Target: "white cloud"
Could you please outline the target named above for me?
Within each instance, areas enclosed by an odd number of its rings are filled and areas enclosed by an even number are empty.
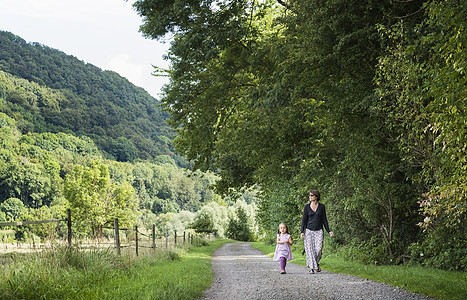
[[[146,67],[141,64],[132,63],[128,54],[120,53],[110,58],[109,62],[102,68],[114,71],[118,73],[122,76],[126,78],[133,83],[138,86],[143,86],[143,79],[145,75],[145,71]]]
[[[127,79],[135,85],[145,88],[145,90],[153,96],[157,98],[159,95],[162,85],[168,82],[167,78],[155,77],[150,74],[155,70],[151,65],[145,64],[137,63],[132,60],[132,56],[124,53],[120,53],[111,57],[108,62],[104,65],[103,69],[107,70],[111,70],[116,72]]]
[[[68,21],[82,21],[87,19],[96,20],[103,14],[107,16],[119,17],[117,16],[125,17],[128,11],[133,9],[131,7],[134,1],[114,0],[29,0],[1,0],[7,3],[8,9],[15,14],[26,17],[38,17],[58,19],[64,19]]]
[[[162,44],[154,40],[144,39],[138,30],[143,21],[131,6],[136,0],[0,0],[0,30],[6,30],[18,35],[29,42],[38,42],[61,51],[104,69],[113,70],[129,80],[134,84],[144,88],[153,96],[157,97],[161,87],[169,79],[151,76],[153,70],[152,65],[164,68],[168,68],[168,62],[162,59],[170,44]]]

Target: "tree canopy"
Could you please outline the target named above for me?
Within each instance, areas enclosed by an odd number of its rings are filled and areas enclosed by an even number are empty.
[[[171,37],[169,82],[161,100],[170,117],[170,123],[177,134],[175,141],[176,148],[198,169],[215,171],[222,177],[217,186],[221,192],[258,185],[263,193],[258,214],[265,232],[274,232],[279,222],[288,222],[292,232],[297,233],[307,189],[316,188],[322,192],[338,242],[345,244],[353,241],[363,247],[382,245],[374,256],[381,263],[396,262],[401,255],[417,255],[418,247],[427,247],[430,258],[425,257],[424,263],[435,265],[441,258],[437,248],[426,243],[432,235],[417,225],[423,220],[432,233],[441,233],[439,224],[450,226],[456,235],[442,235],[442,241],[453,241],[446,251],[445,268],[465,268],[465,233],[465,130],[465,46],[466,4],[456,1],[356,1],[271,1],[190,1],[180,0],[160,2],[140,0],[133,5],[143,18],[141,30],[145,36],[157,39]]]

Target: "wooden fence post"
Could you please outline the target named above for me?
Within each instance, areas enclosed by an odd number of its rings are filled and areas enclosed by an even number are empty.
[[[115,239],[115,246],[117,255],[119,255],[121,254],[120,249],[119,229],[118,224],[118,220],[116,217],[114,220]]]
[[[183,239],[183,244],[185,244],[185,240],[187,239],[185,239],[186,235],[186,233],[184,230]]]
[[[165,233],[165,247],[168,248],[168,232],[166,228]]]
[[[156,251],[155,236],[155,226],[153,223],[152,228],[152,245],[154,252]]]
[[[71,209],[67,209],[67,218],[68,236],[68,247],[71,248],[72,244],[72,230],[71,213]]]
[[[175,229],[174,234],[174,244],[177,245],[177,232]]]
[[[135,244],[136,248],[136,256],[139,256],[138,241],[138,227],[139,226],[135,225],[135,238],[136,246]]]

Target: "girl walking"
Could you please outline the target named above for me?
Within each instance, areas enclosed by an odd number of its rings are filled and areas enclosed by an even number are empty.
[[[288,231],[288,226],[284,223],[280,223],[278,230],[277,239],[277,243],[274,256],[273,261],[280,261],[281,275],[286,273],[285,269],[287,260],[293,260],[292,252],[290,246],[293,244],[292,239]]]
[[[304,246],[306,254],[306,259],[307,265],[310,270],[309,273],[313,274],[321,271],[319,264],[321,258],[323,243],[323,226],[332,238],[334,233],[329,228],[324,204],[319,203],[320,197],[319,191],[315,190],[311,190],[309,193],[310,204],[306,204],[303,211],[301,230],[301,238],[304,239]]]

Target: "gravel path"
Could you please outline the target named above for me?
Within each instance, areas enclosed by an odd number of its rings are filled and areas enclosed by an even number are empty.
[[[393,286],[353,276],[333,273],[325,271],[310,275],[306,267],[287,262],[287,274],[280,274],[279,262],[273,262],[271,258],[264,255],[258,250],[251,247],[249,243],[227,243],[216,250],[212,257],[212,266],[214,273],[213,283],[210,288],[204,291],[203,299],[220,299],[224,300],[239,299],[342,299],[430,299],[420,295],[414,294]]]

